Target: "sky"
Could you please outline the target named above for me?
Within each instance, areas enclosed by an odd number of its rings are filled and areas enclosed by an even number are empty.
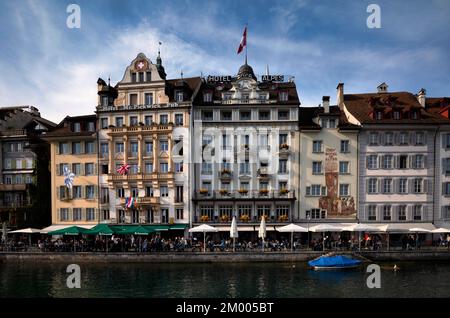
[[[220,0],[149,0],[145,1],[93,0],[86,1],[42,0],[0,0],[0,106],[35,105],[44,117],[58,123],[67,115],[93,114],[97,101],[97,78],[110,79],[113,85],[121,80],[125,69],[140,51],[156,63],[158,41],[162,42],[161,54],[168,78],[197,76],[204,75],[234,75],[243,63],[244,55],[236,53],[245,24],[248,23],[248,62],[258,75],[264,74],[268,64],[271,74],[294,76],[302,106],[318,106],[324,94],[331,96],[331,102],[335,104],[336,86],[342,81],[345,85],[345,93],[359,93],[374,92],[380,83],[387,82],[390,91],[409,91],[415,93],[425,87],[428,96],[450,96],[450,34],[449,29],[450,1],[446,0],[369,0],[322,0]],[[78,4],[81,10],[81,28],[68,28],[66,22],[68,15],[67,6],[72,3]],[[373,12],[367,12],[367,8],[372,2],[380,7],[381,28],[368,28],[366,20]]]

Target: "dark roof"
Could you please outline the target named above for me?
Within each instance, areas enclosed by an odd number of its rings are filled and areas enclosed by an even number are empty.
[[[174,103],[175,99],[175,91],[182,90],[185,94],[185,100],[190,100],[197,91],[201,83],[201,77],[192,77],[190,78],[182,78],[166,80],[166,95],[169,96],[169,101]]]
[[[83,115],[81,116],[67,116],[59,123],[55,129],[47,133],[45,137],[70,137],[75,136],[86,137],[93,136],[96,132],[87,131],[87,127],[86,122],[94,122],[94,125],[96,125],[96,115]],[[72,129],[72,124],[76,122],[80,122],[81,126],[81,132],[74,132]]]
[[[333,105],[335,106],[330,106],[330,110],[329,113],[324,113],[324,107],[300,107],[299,114],[299,126],[301,130],[318,130],[322,129],[319,124],[315,123],[314,119],[318,117],[333,116],[338,117],[338,129],[359,129],[360,127],[356,125],[349,123],[345,115],[339,108],[340,107]]]
[[[258,82],[258,88],[264,91],[269,91],[269,100],[278,100],[280,92],[288,92],[288,100],[285,102],[277,101],[276,106],[284,104],[289,105],[299,105],[300,103],[297,92],[296,86],[294,82]],[[232,88],[232,84],[229,82],[207,82],[206,80],[202,80],[202,82],[199,93],[195,97],[194,103],[198,105],[203,105],[207,104],[203,100],[203,93],[210,92],[213,94],[213,101],[222,101],[222,93],[228,91]],[[213,105],[213,102],[209,103]],[[268,104],[269,107],[271,104]]]
[[[449,123],[449,121],[436,114],[427,111],[420,104],[414,94],[407,92],[394,92],[390,93],[377,93],[355,94],[344,94],[344,102],[347,109],[355,118],[363,124],[396,124],[400,123],[405,124],[428,124]],[[420,112],[420,119],[410,119],[409,114],[412,110]],[[383,114],[383,120],[377,120],[373,115],[375,111],[381,111]],[[401,115],[401,119],[393,119],[392,114],[393,111],[399,111]]]
[[[256,77],[253,70],[251,66],[246,63],[240,67],[238,71],[237,77],[240,78],[244,77],[245,78],[251,78],[255,80],[256,80]]]
[[[23,129],[34,128],[38,123],[47,128],[47,129],[51,129],[56,126],[56,124],[44,118],[40,117],[40,114],[37,108],[32,106],[11,106],[7,107],[0,107],[0,130],[17,129]]]
[[[432,113],[435,113],[440,114],[450,108],[450,97],[427,97],[426,100],[425,104],[426,110]]]

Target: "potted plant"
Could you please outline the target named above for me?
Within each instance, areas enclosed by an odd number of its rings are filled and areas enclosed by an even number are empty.
[[[267,195],[269,192],[269,190],[267,189],[260,189],[259,192],[261,195]]]
[[[171,121],[167,124],[172,125],[173,125],[175,124]]]
[[[229,216],[225,214],[220,217],[220,218],[222,222],[228,222],[229,220]]]
[[[209,221],[209,216],[207,215],[203,215],[200,217],[200,221],[202,222],[206,222]]]
[[[241,194],[247,194],[248,193],[248,189],[240,189],[237,191]]]
[[[280,149],[283,150],[288,150],[289,149],[289,145],[285,143],[284,143],[280,145]]]
[[[289,193],[289,190],[284,188],[282,188],[282,190],[281,188],[279,192],[280,194],[281,195],[285,195]]]
[[[225,168],[221,170],[221,173],[222,175],[227,174],[231,174],[231,171],[229,169]]]
[[[228,194],[228,190],[226,189],[220,189],[219,192],[221,195],[224,195]]]
[[[284,222],[288,220],[288,216],[286,215],[282,215],[280,216],[279,217],[279,221]]]
[[[244,222],[248,222],[250,218],[248,214],[244,214],[242,215],[241,215],[239,219],[240,219],[240,221]]]
[[[209,192],[209,190],[205,188],[201,188],[199,191],[200,194],[208,194]]]

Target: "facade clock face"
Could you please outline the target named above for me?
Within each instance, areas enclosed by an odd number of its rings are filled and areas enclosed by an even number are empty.
[[[142,71],[147,70],[148,66],[148,64],[146,60],[139,60],[137,61],[136,61],[134,66],[137,71]]]

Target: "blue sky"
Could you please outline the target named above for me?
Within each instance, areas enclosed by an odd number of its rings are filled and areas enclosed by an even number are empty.
[[[241,1],[237,0],[207,1],[196,0],[136,1],[103,0],[78,1],[22,0],[12,1],[0,0],[0,106],[31,104],[39,107],[43,116],[57,122],[67,115],[93,114],[96,102],[96,81],[98,77],[111,78],[112,84],[120,80],[126,67],[139,52],[143,52],[155,62],[158,41],[162,42],[162,59],[169,77],[177,77],[182,69],[185,77],[213,74],[235,74],[243,61],[243,56],[236,53],[244,25],[248,22],[248,59],[257,74],[263,74],[267,63],[272,74],[294,75],[302,106],[315,106],[320,103],[322,95],[331,95],[334,103],[336,83],[345,82],[345,93],[374,92],[378,83],[387,82],[391,91],[417,91],[424,86],[429,96],[450,96],[450,0],[370,1],[257,0]],[[71,3],[79,4],[81,9],[81,29],[66,28],[66,7]],[[381,9],[381,29],[368,29],[366,23],[367,5],[377,3]]]

